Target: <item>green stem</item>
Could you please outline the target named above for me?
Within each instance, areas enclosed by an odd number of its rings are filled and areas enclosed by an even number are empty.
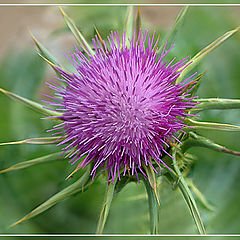
[[[87,184],[89,180],[90,174],[91,165],[89,165],[86,169],[85,173],[75,182],[62,190],[56,194],[40,205],[32,211],[26,215],[21,219],[15,223],[10,226],[11,227],[12,227],[22,222],[30,219],[34,217],[47,210],[58,203],[59,202],[83,190],[84,188]]]
[[[183,153],[187,151],[189,148],[194,147],[199,147],[208,148],[218,152],[222,152],[235,155],[240,156],[240,152],[234,151],[231,150],[212,141],[193,132],[189,132],[190,139],[189,137],[186,141],[185,140],[181,146],[181,150]]]
[[[116,184],[117,181],[115,179],[114,183],[110,183],[106,188],[105,196],[102,209],[100,215],[97,226],[96,234],[102,234],[109,212],[113,197]]]
[[[203,194],[197,187],[193,182],[191,179],[187,178],[185,180],[190,189],[195,193],[197,200],[199,200],[199,201],[206,210],[211,211],[215,211],[214,206],[211,205],[207,200]]]
[[[240,131],[240,127],[235,125],[227,124],[218,123],[208,122],[200,122],[190,119],[186,119],[184,120],[187,125],[192,126],[196,129],[216,130],[225,131]]]
[[[159,218],[159,206],[157,200],[156,195],[153,188],[151,186],[148,180],[144,178],[142,179],[145,185],[147,191],[148,197],[149,208],[150,220],[150,230],[151,234],[158,234]]]
[[[240,99],[224,99],[214,98],[211,98],[207,99],[196,99],[192,101],[200,103],[196,109],[193,109],[193,111],[197,111],[197,112],[210,109],[219,109],[223,110],[232,109],[240,109]]]
[[[187,204],[192,215],[198,230],[200,234],[206,234],[206,232],[200,215],[194,198],[179,168],[178,167],[176,159],[176,149],[173,154],[173,162],[174,168],[176,172],[177,176],[177,182],[179,188]],[[170,173],[173,178],[176,178],[173,174]]]

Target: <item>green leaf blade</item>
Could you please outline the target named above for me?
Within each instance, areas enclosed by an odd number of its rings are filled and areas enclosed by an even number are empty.
[[[159,204],[157,199],[156,194],[149,181],[149,180],[142,177],[142,180],[145,186],[147,192],[148,198],[149,209],[150,221],[150,230],[151,234],[159,234]]]
[[[11,227],[15,226],[16,225],[32,218],[47,210],[58,203],[59,202],[65,199],[70,196],[79,192],[85,187],[89,179],[90,173],[90,166],[88,166],[88,167],[82,177],[81,177],[75,182],[50,198],[46,201],[40,205],[28,214],[18,221],[10,226]]]
[[[83,35],[79,30],[73,20],[65,13],[61,7],[59,7],[59,9],[61,12],[64,18],[66,24],[69,28],[77,41],[83,48],[93,56],[94,56],[95,53],[94,52],[86,40]]]
[[[10,145],[27,144],[51,144],[60,137],[43,137],[41,138],[37,138],[25,139],[23,140],[10,142],[0,143],[0,146]]]
[[[59,152],[55,153],[47,155],[37,158],[30,160],[24,161],[13,165],[6,169],[0,171],[0,174],[5,173],[10,171],[14,171],[26,168],[40,164],[56,161],[62,160],[66,159],[64,157],[60,155],[61,153],[62,152]]]
[[[126,42],[127,46],[130,46],[130,41],[132,40],[133,32],[133,21],[134,23],[133,9],[134,9],[132,5],[131,5],[127,7],[127,11],[125,21],[124,28],[126,36]]]
[[[194,56],[187,64],[189,64],[182,72],[181,74],[176,81],[176,84],[181,82],[184,77],[188,74],[191,69],[192,69],[205,57],[217,47],[220,46],[220,45],[234,34],[239,31],[240,27],[240,26],[228,32],[218,38]],[[178,70],[181,71],[181,70],[182,69]]]
[[[218,123],[206,122],[201,122],[190,119],[185,119],[185,123],[190,126],[193,126],[195,130],[196,129],[216,130],[225,131],[240,131],[240,127],[235,125],[227,124]]]
[[[185,180],[190,189],[194,192],[196,197],[197,197],[197,199],[202,205],[205,209],[212,212],[215,211],[214,205],[213,207],[207,200],[203,194],[197,187],[193,182],[191,179],[187,178]]]
[[[137,13],[136,22],[135,26],[136,34],[138,34],[141,28],[141,22],[142,24],[141,16],[141,12],[140,7],[139,5]]]
[[[181,148],[182,152],[186,152],[189,148],[194,147],[201,147],[210,149],[218,152],[222,152],[238,156],[240,156],[240,152],[235,151],[228,149],[227,148],[216,143],[211,140],[197,134],[193,132],[189,132],[189,136],[191,137],[182,143]]]
[[[173,154],[173,162],[174,168],[176,172],[177,175],[177,180],[176,178],[175,174],[174,176],[170,171],[170,173],[174,179],[175,178],[178,186],[188,206],[194,221],[198,230],[200,234],[206,234],[205,228],[200,215],[197,205],[191,191],[190,190],[179,168],[176,159],[176,149],[174,149]]]
[[[195,223],[200,234],[205,235],[203,234],[207,234],[206,233],[201,217],[195,201],[190,190],[183,177],[180,177],[178,185],[179,188],[188,206]]]
[[[160,205],[159,199],[158,196],[157,184],[154,169],[153,171],[152,167],[144,165],[144,168],[146,172],[150,186],[151,186],[155,194],[157,201],[158,205]]]
[[[52,62],[52,64],[60,67],[60,65],[55,58],[56,57],[53,57],[49,51],[39,42],[30,30],[29,31],[29,32],[36,46],[39,51],[40,54],[51,62]]]
[[[111,205],[113,198],[115,190],[116,182],[118,180],[115,180],[114,183],[109,183],[106,188],[105,196],[102,209],[100,215],[97,226],[96,234],[102,234],[104,229],[105,224],[108,216]]]
[[[18,95],[8,91],[1,88],[0,87],[0,92],[1,92],[7,96],[29,107],[37,112],[41,113],[48,116],[62,116],[62,114],[51,110],[46,109],[44,106],[39,103],[33,101],[22,97]]]
[[[197,108],[192,111],[200,111],[214,109],[226,110],[231,109],[240,109],[240,99],[228,99],[214,98],[211,98],[207,99],[195,99],[192,101],[199,103],[200,103]]]
[[[167,35],[164,38],[161,45],[158,50],[157,53],[160,54],[164,47],[166,42],[167,42],[167,46],[171,46],[172,45],[179,30],[183,22],[184,22],[185,16],[189,8],[189,6],[185,6],[187,7],[184,7],[176,19],[176,20],[174,24]]]
[[[61,77],[60,73],[57,70],[57,68],[61,68],[60,64],[59,64],[55,58],[36,38],[30,30],[29,31],[29,32],[37,48],[39,56],[46,62],[50,65],[59,77]]]

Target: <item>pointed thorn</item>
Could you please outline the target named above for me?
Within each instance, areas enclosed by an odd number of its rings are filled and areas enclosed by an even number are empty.
[[[10,142],[0,143],[0,146],[11,145],[22,144],[25,142],[23,141],[17,141],[13,142]],[[0,171],[0,173],[1,173],[1,172]]]
[[[0,171],[0,174],[8,172],[14,169],[10,167],[10,168],[5,169]]]
[[[105,52],[105,46],[104,45],[103,40],[98,30],[97,29],[95,25],[94,28],[96,32],[102,46],[102,48]],[[107,52],[109,52],[109,50],[107,47]]]
[[[158,46],[156,46],[154,50],[154,53],[155,55],[158,50]],[[157,43],[159,41],[160,37],[160,35],[158,35],[157,39]]]
[[[59,9],[63,16],[65,16],[66,15],[61,6],[58,6]]]
[[[136,21],[136,30],[137,30],[136,34],[138,34],[141,28],[141,10],[139,5],[138,8],[138,9]]]
[[[80,168],[80,163],[75,170],[71,173],[69,174],[65,180],[67,180],[71,178],[81,167]]]
[[[169,142],[170,145],[175,147],[180,150],[181,150],[181,148],[175,144],[171,142]]]
[[[154,192],[159,206],[160,206],[160,202],[158,196],[156,189],[157,188],[154,188]]]
[[[1,88],[0,87],[0,92],[1,92],[5,94],[7,94],[9,92],[5,90]]]
[[[177,148],[177,149],[181,150],[182,149],[178,146],[177,145],[177,144],[170,142],[172,141],[167,141],[168,144],[172,146]]]
[[[18,221],[10,225],[8,228],[11,228],[26,220],[27,219],[26,216],[24,217]]]
[[[59,67],[48,60],[48,59],[41,55],[42,54],[38,52],[38,55],[51,66],[55,68],[61,68]]]
[[[31,37],[35,43],[38,43],[37,39],[35,37],[29,27],[28,30],[28,31]]]
[[[138,14],[140,17],[141,13],[141,8],[142,7],[138,6]]]

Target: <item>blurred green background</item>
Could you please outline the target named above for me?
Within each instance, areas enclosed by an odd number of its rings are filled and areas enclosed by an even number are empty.
[[[62,202],[53,208],[29,221],[9,229],[7,227],[64,187],[73,182],[80,176],[81,172],[76,174],[71,180],[65,181],[66,176],[74,169],[65,161],[40,165],[0,175],[0,233],[94,233],[104,197],[105,183],[103,179],[96,179],[88,190]],[[75,41],[65,25],[60,13],[56,7],[0,7],[1,23],[0,28],[6,34],[1,35],[0,83],[1,87],[25,97],[39,101],[43,99],[42,93],[48,91],[44,82],[54,78],[54,72],[39,57],[34,49],[27,32],[28,25],[38,39],[57,57],[62,64],[68,64],[64,54],[73,49]],[[192,149],[191,153],[195,154],[198,159],[193,165],[190,175],[193,181],[207,199],[215,208],[214,212],[207,211],[200,203],[199,208],[208,233],[217,234],[231,234],[240,233],[240,161],[239,157],[218,153],[205,149]],[[240,7],[191,7],[187,14],[183,25],[175,41],[176,45],[170,54],[180,59],[187,56],[192,56],[218,37],[239,26]],[[240,35],[239,32],[209,55],[195,70],[200,73],[205,72],[198,94],[199,97],[240,98]],[[147,197],[143,185],[131,183],[123,189],[113,201],[108,220],[105,229],[104,233],[128,233],[143,234],[149,232],[149,221]],[[0,94],[0,141],[4,142],[49,135],[45,132],[55,123],[41,119],[42,115],[38,114]],[[167,182],[163,181],[160,194],[160,234],[188,234],[197,232],[189,211],[179,191],[173,189]],[[94,33],[94,24],[105,38],[111,30],[122,30],[125,15],[126,7],[81,7],[65,7],[66,12],[74,19],[81,30],[86,36],[90,40]],[[0,169],[4,169],[15,163],[41,156],[56,151],[56,146],[22,145],[17,146],[0,146]],[[158,7],[142,7],[143,26],[151,31],[156,30],[161,39],[173,23],[181,7]],[[200,131],[203,135],[231,149],[240,150],[240,133],[208,131]],[[201,112],[201,120],[228,123],[239,125],[240,114],[238,110],[212,111]],[[8,24],[9,16],[16,17]]]

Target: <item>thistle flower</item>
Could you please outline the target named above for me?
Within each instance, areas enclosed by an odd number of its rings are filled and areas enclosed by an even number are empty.
[[[145,175],[141,165],[151,166],[156,171],[152,163],[152,159],[168,168],[162,159],[163,154],[168,154],[165,148],[169,147],[169,142],[178,141],[177,135],[185,125],[183,119],[188,115],[187,110],[196,106],[186,90],[190,77],[178,85],[174,83],[189,61],[185,58],[175,64],[173,59],[170,63],[163,60],[172,47],[168,51],[164,48],[161,54],[157,55],[157,45],[158,41],[154,42],[154,34],[151,39],[147,31],[139,31],[138,35],[134,33],[128,48],[125,34],[121,35],[117,32],[112,32],[108,39],[110,47],[109,51],[104,41],[102,46],[97,36],[92,40],[96,52],[93,56],[85,45],[81,47],[86,54],[76,48],[75,54],[70,54],[70,60],[78,72],[70,74],[58,68],[58,70],[62,77],[60,80],[67,84],[63,87],[55,82],[48,83],[49,87],[55,90],[57,96],[62,98],[52,98],[61,103],[46,101],[50,104],[60,106],[59,110],[62,114],[63,123],[54,127],[51,131],[61,131],[53,134],[60,134],[63,139],[58,145],[69,143],[63,148],[64,152],[71,150],[70,159],[71,164],[78,162],[85,154],[86,156],[79,165],[83,168],[92,162],[94,166],[91,173],[94,177],[97,169],[101,167],[109,171],[112,182],[117,175],[120,181],[120,171],[124,168],[123,177],[127,169],[138,177],[138,171]]]
[[[75,52],[68,57],[76,71],[72,73],[67,72],[38,40],[32,35],[40,55],[57,73],[60,81],[52,81],[48,83],[49,87],[55,91],[55,96],[46,96],[53,100],[45,101],[57,109],[49,109],[45,106],[0,88],[0,92],[52,118],[63,121],[48,131],[53,132],[54,137],[43,137],[5,143],[0,143],[0,145],[17,144],[49,144],[57,141],[59,145],[67,144],[63,147],[63,153],[67,153],[71,164],[80,163],[73,173],[81,167],[86,168],[80,178],[47,200],[11,226],[15,225],[38,215],[62,200],[89,187],[92,179],[97,177],[97,173],[103,171],[108,173],[108,180],[114,182],[107,185],[105,196],[97,227],[97,233],[102,233],[107,219],[112,200],[129,181],[139,181],[140,176],[145,175],[141,179],[145,186],[149,201],[150,230],[152,234],[159,233],[159,202],[158,198],[159,188],[158,181],[160,176],[171,184],[179,188],[200,234],[205,234],[205,228],[195,200],[194,195],[206,209],[213,209],[204,196],[187,175],[191,165],[189,159],[195,158],[186,151],[192,147],[202,147],[239,156],[240,152],[234,151],[220,145],[205,137],[199,135],[197,129],[203,129],[229,131],[240,131],[240,126],[210,122],[201,122],[193,120],[196,112],[208,109],[240,109],[240,99],[222,99],[216,98],[202,99],[193,97],[196,91],[195,83],[199,86],[199,77],[193,81],[194,74],[186,79],[190,71],[194,67],[207,55],[235,33],[239,31],[240,27],[227,32],[203,49],[189,60],[185,58],[177,62],[173,58],[170,62],[166,62],[166,56],[173,47],[169,49],[162,43],[158,46],[158,42],[145,31],[140,30],[141,26],[140,9],[134,21],[133,7],[129,6],[127,10],[125,25],[122,36],[117,32],[112,32],[108,38],[108,42],[104,42],[96,29],[98,36],[93,39],[94,52],[71,18],[60,8],[65,21],[80,45],[80,49],[76,48]],[[17,170],[39,164],[62,159],[58,152],[18,163],[0,171],[0,173]],[[179,15],[172,29],[162,42],[172,42],[181,24],[188,9],[187,5]],[[163,166],[167,170],[160,173]],[[136,31],[132,32],[134,23]]]

